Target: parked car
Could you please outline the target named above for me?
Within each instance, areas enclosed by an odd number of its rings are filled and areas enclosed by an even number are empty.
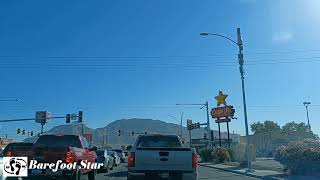
[[[80,160],[85,161],[92,163],[95,163],[97,159],[97,156],[95,152],[96,147],[90,148],[86,138],[78,135],[41,135],[34,145],[34,159],[38,161],[38,162],[55,163],[59,160],[64,160],[65,163],[79,162]],[[54,173],[48,169],[41,170],[35,169],[29,171],[29,176],[38,178],[43,179],[47,179],[48,177],[65,178],[76,180],[81,179],[81,175],[87,174],[89,180],[94,180],[96,175],[96,169],[81,169],[80,167],[76,167],[78,168],[69,170],[65,169],[64,170],[58,169],[58,171]]]
[[[129,152],[128,151],[124,151],[125,156],[127,157]]]
[[[114,159],[114,166],[118,166],[121,162],[120,157],[119,157],[117,152],[113,151],[108,151],[108,155],[112,156]]]
[[[98,150],[96,151],[97,157],[97,162],[99,163],[103,163],[104,165],[100,170],[100,172],[108,172],[108,171],[113,169],[114,159],[110,156],[109,156],[107,152],[109,151],[105,150]]]
[[[183,148],[180,138],[176,135],[140,135],[137,139],[135,144],[128,156],[128,175],[127,179],[131,180],[138,176],[144,176],[148,179],[152,179],[159,176],[165,178],[171,177],[170,179],[180,180],[184,179],[185,180],[196,180],[198,175],[197,169],[198,165],[197,155],[194,148]]]
[[[125,162],[126,157],[123,150],[121,149],[114,149],[113,151],[117,152],[119,157],[120,157],[120,159],[122,163]]]
[[[9,157],[13,156],[20,157],[28,157],[28,159],[31,159],[33,156],[33,143],[15,142],[16,143],[11,143],[6,146],[2,153],[4,157]]]
[[[110,170],[113,170],[113,168],[115,165],[115,159],[114,161],[115,158],[114,157],[107,154],[109,161],[110,166],[111,166]]]

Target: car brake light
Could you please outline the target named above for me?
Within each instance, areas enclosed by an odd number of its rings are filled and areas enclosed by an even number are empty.
[[[72,152],[69,151],[66,153],[66,157],[65,162],[68,163],[73,163],[73,157]]]
[[[12,151],[8,151],[7,154],[8,157],[14,156],[13,155]]]
[[[198,159],[196,154],[192,154],[192,166],[195,170],[198,166]]]
[[[128,167],[134,167],[135,165],[135,153],[134,152],[130,152],[128,155]]]

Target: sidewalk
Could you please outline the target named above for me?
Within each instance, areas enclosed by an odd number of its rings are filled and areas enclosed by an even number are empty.
[[[203,166],[212,168],[225,171],[234,173],[248,176],[261,179],[273,179],[271,180],[278,179],[284,179],[286,175],[284,173],[270,170],[254,170],[254,172],[246,172],[246,169],[241,167],[235,166],[229,166],[221,164],[203,163],[199,163],[200,166]]]
[[[305,176],[289,175],[283,172],[276,171],[270,170],[254,169],[254,172],[246,172],[246,168],[244,168],[237,166],[230,166],[221,164],[203,163],[199,163],[200,166],[203,166],[220,170],[237,174],[244,175],[251,177],[258,178],[258,179],[277,180],[281,179],[286,180],[319,180],[320,178],[320,177],[309,176]]]

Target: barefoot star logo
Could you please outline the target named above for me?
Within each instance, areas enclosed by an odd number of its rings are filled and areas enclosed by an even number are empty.
[[[27,165],[28,160],[27,157],[3,157],[3,173],[4,177],[27,177],[28,175],[28,163]]]

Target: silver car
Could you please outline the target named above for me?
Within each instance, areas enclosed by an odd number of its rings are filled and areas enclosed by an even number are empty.
[[[100,171],[106,173],[104,172],[108,172],[108,171],[113,169],[114,164],[113,160],[114,161],[112,157],[108,155],[108,151],[106,150],[98,150],[96,151],[97,157],[97,162],[99,163],[103,163],[104,165]]]
[[[108,151],[108,155],[112,156],[114,159],[114,166],[118,166],[121,162],[121,161],[120,157],[119,157],[117,152],[113,151]]]
[[[111,150],[117,152],[119,157],[120,157],[121,162],[124,163],[126,158],[124,151],[121,149],[115,149]]]

